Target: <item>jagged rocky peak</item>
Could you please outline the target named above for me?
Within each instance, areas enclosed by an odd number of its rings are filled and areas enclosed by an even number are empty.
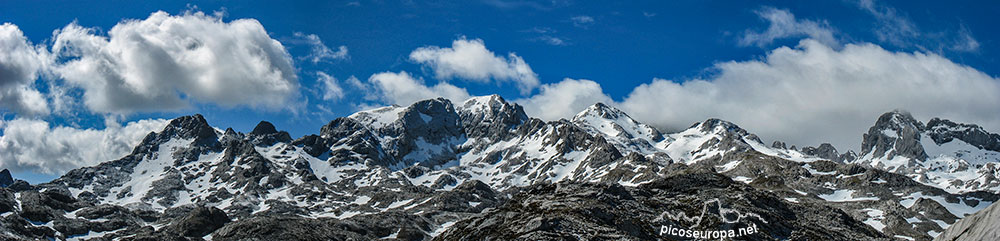
[[[208,124],[204,117],[198,113],[194,115],[178,117],[170,121],[166,127],[159,133],[159,138],[165,138],[178,137],[184,139],[193,139],[196,145],[205,145],[217,141],[218,137],[214,128]]]
[[[835,147],[828,143],[822,143],[817,147],[813,147],[809,146],[801,148],[801,152],[808,155],[811,155],[826,159],[838,161],[840,155],[838,151],[837,151]]]
[[[133,149],[131,155],[147,155],[151,154],[157,150],[159,145],[167,142],[171,140],[190,140],[192,149],[200,149],[189,153],[202,152],[212,150],[218,151],[222,146],[219,141],[218,134],[214,127],[209,125],[203,116],[199,114],[179,117],[172,120],[159,132],[152,132],[146,135],[142,141]]]
[[[472,97],[456,107],[466,133],[470,137],[480,137],[504,139],[510,135],[510,130],[530,120],[521,106],[515,103],[506,102],[500,95]]]
[[[176,118],[170,121],[161,133],[174,133],[179,137],[185,138],[208,139],[213,139],[217,138],[214,128],[208,124],[205,118],[201,114],[197,114],[190,116],[184,116]]]
[[[927,155],[921,144],[921,134],[924,127],[922,123],[913,118],[911,114],[900,109],[880,115],[874,126],[870,128],[868,132],[864,134],[861,149],[863,155],[874,158],[881,158],[892,159],[893,157],[900,156],[918,160],[923,160],[927,158]]]
[[[14,181],[8,169],[3,169],[0,173],[0,187],[7,187],[14,183]]]
[[[934,118],[926,124],[926,130],[933,141],[939,145],[950,142],[955,139],[960,140],[981,149],[1000,152],[1000,134],[990,133],[983,128],[977,125],[971,124],[956,123],[946,119]]]

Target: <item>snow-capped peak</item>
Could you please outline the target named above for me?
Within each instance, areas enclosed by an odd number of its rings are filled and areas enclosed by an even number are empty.
[[[902,111],[893,111],[881,115],[875,123],[864,136],[862,143],[862,156],[853,162],[911,176],[914,180],[952,192],[960,192],[980,190],[1000,190],[1000,181],[995,174],[1000,168],[988,164],[1000,161],[1000,135],[990,133],[975,125],[961,124],[937,118],[932,119],[926,126],[913,118],[910,114]]]
[[[633,119],[624,112],[618,109],[602,103],[596,103],[573,117],[571,121],[585,128],[594,130],[608,136],[626,139],[632,139],[636,138],[646,140],[652,143],[662,140],[662,134],[654,128],[648,125],[639,122]]]
[[[627,114],[620,110],[616,108],[607,105],[603,103],[598,102],[588,107],[588,108],[574,116],[573,120],[584,118],[588,116],[594,116],[599,117],[605,119],[619,119],[624,118],[631,119]]]
[[[455,108],[458,110],[464,112],[473,112],[477,113],[484,112],[494,112],[499,109],[508,103],[499,95],[493,94],[494,95],[472,97],[465,101],[460,105]]]

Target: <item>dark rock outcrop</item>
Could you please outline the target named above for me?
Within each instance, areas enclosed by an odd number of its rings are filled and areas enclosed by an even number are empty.
[[[11,175],[8,169],[3,169],[0,173],[0,187],[7,187],[13,184],[14,180]]]
[[[164,228],[164,232],[178,234],[187,237],[202,237],[214,231],[219,228],[223,227],[226,223],[230,222],[230,219],[226,213],[219,209],[214,207],[197,207],[184,217],[176,221]]]
[[[927,124],[926,128],[931,139],[937,144],[943,144],[951,141],[957,139],[979,148],[992,151],[1000,152],[1000,134],[990,133],[978,125],[957,123],[945,119],[933,118]]]
[[[292,141],[290,134],[284,131],[279,131],[269,122],[265,121],[261,121],[247,136],[254,145],[259,146],[269,146],[279,142],[283,142],[287,143]]]

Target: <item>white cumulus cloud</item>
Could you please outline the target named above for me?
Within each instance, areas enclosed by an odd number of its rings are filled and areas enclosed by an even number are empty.
[[[8,109],[23,115],[44,115],[50,112],[49,106],[44,96],[34,86],[35,82],[39,76],[51,63],[51,59],[44,47],[33,45],[23,34],[19,27],[10,23],[0,24],[0,109]]]
[[[387,72],[378,73],[371,76],[367,81],[372,85],[375,92],[373,94],[375,98],[382,101],[387,104],[395,104],[405,106],[421,100],[442,97],[446,98],[457,104],[471,97],[465,89],[443,82],[437,84],[433,86],[427,86],[423,83],[423,79],[417,79],[404,71],[399,73]]]
[[[410,60],[430,67],[435,73],[438,79],[445,80],[457,77],[482,83],[488,83],[492,80],[514,82],[523,94],[529,93],[540,84],[537,75],[525,61],[514,53],[510,53],[505,57],[496,55],[485,47],[484,42],[480,39],[467,40],[463,37],[454,41],[451,48],[443,48],[436,46],[421,47],[413,51],[409,56]]]
[[[849,44],[839,51],[812,39],[805,39],[796,48],[782,47],[770,52],[761,60],[723,62],[713,66],[719,73],[712,78],[677,81],[658,79],[635,88],[620,105],[632,116],[642,121],[667,129],[678,130],[709,117],[717,117],[734,122],[766,139],[783,140],[794,143],[814,145],[827,141],[842,149],[859,149],[861,133],[866,132],[880,114],[896,109],[908,110],[924,122],[933,117],[945,117],[956,121],[981,124],[994,131],[1000,130],[1000,121],[995,116],[1000,107],[1000,80],[968,66],[960,65],[933,53],[890,52],[874,44]]]
[[[543,85],[540,89],[539,93],[528,98],[520,99],[515,101],[523,106],[526,113],[530,116],[539,118],[545,120],[557,120],[561,118],[567,118],[571,117],[595,103],[600,102],[608,104],[614,104],[611,98],[604,94],[600,85],[594,81],[583,79],[578,80],[566,78],[560,82]]]
[[[67,61],[54,69],[56,73],[69,83],[84,90],[83,99],[86,106],[93,111],[104,113],[122,113],[176,109],[188,106],[191,101],[207,102],[225,106],[245,106],[275,109],[284,107],[287,101],[297,95],[299,86],[291,58],[281,43],[270,37],[262,25],[254,19],[239,19],[224,23],[221,18],[198,12],[173,15],[159,11],[142,20],[122,20],[105,35],[99,35],[97,30],[83,27],[73,23],[55,32],[51,51]]]
[[[80,129],[62,126],[52,126],[47,121],[17,118],[12,120],[0,122],[0,150],[0,170],[5,168],[17,171],[27,171],[51,174],[62,174],[69,170],[85,166],[91,166],[103,162],[118,159],[129,153],[147,134],[153,131],[159,131],[166,125],[167,121],[162,119],[149,119],[130,122],[124,126],[109,120],[106,128],[101,130],[93,129]]]
[[[819,41],[830,46],[838,46],[838,41],[834,36],[832,28],[824,21],[798,20],[792,13],[787,10],[770,7],[765,7],[754,12],[759,16],[770,23],[768,29],[762,32],[748,31],[742,37],[739,41],[740,45],[748,46],[752,45],[760,47],[764,47],[779,39],[794,37],[808,37]]]

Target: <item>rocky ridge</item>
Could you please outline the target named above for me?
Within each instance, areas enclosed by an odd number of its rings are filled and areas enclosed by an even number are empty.
[[[406,107],[392,106],[364,111],[336,119],[321,127],[318,134],[294,139],[265,120],[247,134],[211,127],[200,114],[173,119],[162,131],[151,133],[127,156],[91,167],[76,169],[51,182],[37,185],[12,185],[0,193],[0,216],[5,219],[0,234],[16,239],[84,239],[88,238],[254,240],[297,239],[406,239],[501,238],[552,239],[575,236],[586,230],[605,230],[600,237],[630,239],[674,239],[655,232],[659,225],[689,226],[690,222],[615,221],[630,217],[651,217],[667,205],[692,217],[706,200],[725,199],[726,207],[761,216],[756,223],[769,236],[755,236],[751,239],[825,238],[930,240],[957,220],[995,202],[998,197],[989,178],[970,186],[967,179],[915,174],[913,170],[931,170],[944,174],[966,169],[977,173],[998,161],[992,155],[997,137],[976,126],[935,119],[924,125],[901,111],[884,114],[864,137],[863,154],[840,153],[829,144],[799,149],[776,143],[766,147],[757,136],[733,123],[711,118],[678,133],[665,134],[608,105],[597,103],[569,120],[545,121],[528,117],[520,106],[494,95],[473,98],[459,104],[443,99],[423,100]],[[517,220],[503,217],[518,217],[534,226],[498,228],[492,233],[475,232],[477,228],[492,227]],[[932,169],[945,158],[953,163],[969,163],[965,169]],[[959,143],[968,143],[948,153],[934,148]],[[816,219],[816,212],[842,217],[831,221]],[[782,221],[792,216],[811,226]],[[833,232],[815,227],[834,227],[851,232]],[[731,192],[740,193],[737,199],[723,194]],[[605,219],[585,219],[592,213]],[[958,187],[940,184],[962,182]],[[552,218],[538,215],[556,213]]]

